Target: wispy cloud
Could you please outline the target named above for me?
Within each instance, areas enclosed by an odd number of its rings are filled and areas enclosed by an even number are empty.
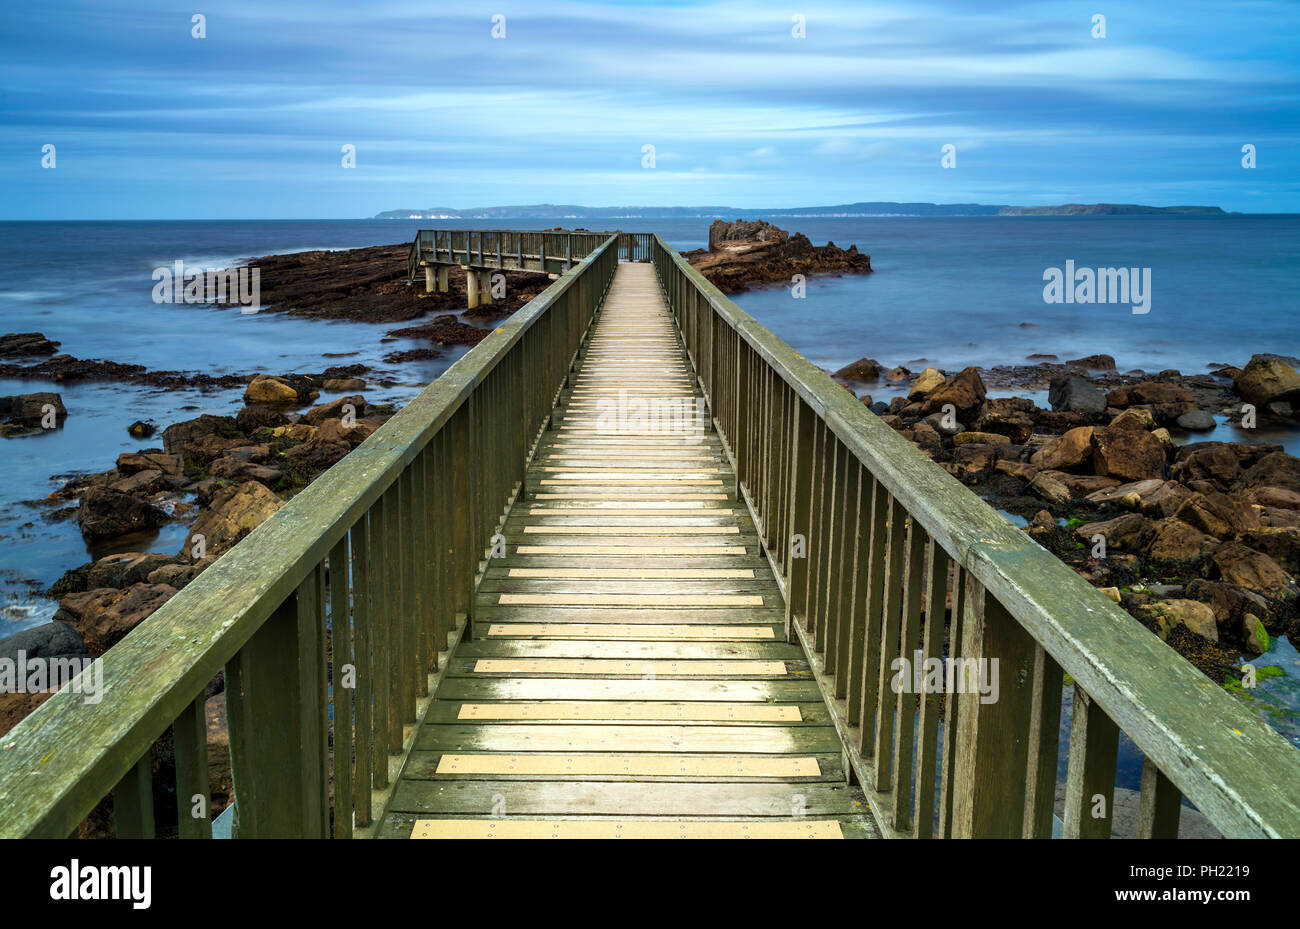
[[[422,0],[354,4],[335,0],[229,0],[208,9],[205,39],[191,37],[191,15],[159,0],[127,0],[111,5],[59,1],[9,10],[0,25],[0,215],[12,217],[363,216],[387,208],[545,201],[602,204],[689,202],[784,206],[878,199],[1037,203],[1068,191],[1071,199],[1218,203],[1226,208],[1298,210],[1300,8],[1291,2],[1123,2],[1105,4],[1106,38],[1092,37],[1091,9],[1043,2],[862,3],[828,0],[782,9],[760,3],[467,2],[447,11]],[[1248,142],[1258,146],[1258,168],[1242,170],[1239,151]],[[57,145],[58,169],[40,169],[40,148]],[[957,168],[939,167],[943,144],[957,146]],[[356,168],[341,167],[342,145],[356,145]],[[656,168],[641,167],[644,144],[656,146]],[[494,14],[504,14],[505,38],[492,38]],[[803,17],[805,38],[793,36],[795,14]]]

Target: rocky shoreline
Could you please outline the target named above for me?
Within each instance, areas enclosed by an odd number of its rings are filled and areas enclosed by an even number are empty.
[[[319,375],[254,376],[245,388],[245,406],[234,416],[203,415],[170,425],[161,432],[161,446],[119,454],[113,469],[71,479],[48,497],[49,517],[75,520],[92,550],[101,544],[118,549],[152,541],[157,530],[171,523],[190,523],[185,541],[175,554],[135,550],[110,553],[66,572],[45,594],[59,602],[53,622],[25,630],[0,643],[0,655],[25,654],[47,658],[100,657],[278,509],[288,499],[345,456],[393,415],[393,406],[368,404],[363,394],[353,393],[311,407],[324,391],[360,391],[367,384],[346,368]],[[209,747],[215,814],[229,792],[228,746],[224,728],[224,688],[220,675],[208,687]],[[48,698],[48,694],[4,693],[0,695],[0,736]],[[106,833],[110,807],[102,803],[81,830],[87,836]],[[165,736],[156,747],[155,765],[169,763],[171,745]],[[172,783],[162,768],[158,784]]]
[[[1218,683],[1241,679],[1239,655],[1254,656],[1268,650],[1270,636],[1281,634],[1300,641],[1300,460],[1278,445],[1209,441],[1175,444],[1174,437],[1214,428],[1216,411],[1242,425],[1299,428],[1300,375],[1285,358],[1256,354],[1242,369],[1218,365],[1212,374],[1185,376],[1176,371],[1118,373],[1109,356],[991,369],[966,368],[960,371],[889,369],[867,357],[832,374],[850,390],[879,384],[906,391],[888,402],[859,398],[924,453],[996,507],[1027,520],[1024,530]],[[1003,387],[1049,391],[1049,409],[1025,397],[988,397],[989,381]]]

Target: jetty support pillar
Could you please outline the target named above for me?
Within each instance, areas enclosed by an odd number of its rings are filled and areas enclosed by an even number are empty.
[[[467,308],[472,309],[476,308],[480,305],[479,282],[479,273],[472,269],[466,269],[467,301]]]
[[[491,286],[492,271],[480,271],[479,289],[481,302],[486,305],[491,305],[493,301]]]
[[[422,262],[425,274],[425,290],[426,294],[431,294],[435,292],[436,284],[436,271],[435,266],[431,265],[426,262]]]
[[[449,289],[449,280],[448,282],[449,269],[447,265],[439,265],[437,268],[437,289],[439,293],[448,293]]]

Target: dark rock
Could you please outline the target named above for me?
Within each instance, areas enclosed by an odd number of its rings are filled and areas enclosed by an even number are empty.
[[[959,416],[972,413],[978,409],[985,400],[986,390],[977,368],[967,367],[949,379],[926,397],[924,404],[924,413],[941,412],[944,406],[950,404],[954,406]]]
[[[1196,409],[1195,393],[1184,386],[1166,381],[1148,380],[1115,388],[1107,394],[1108,404],[1120,409],[1136,405],[1148,406],[1158,423],[1167,424],[1175,422],[1179,416]]]
[[[1034,428],[1034,421],[1032,415],[1037,409],[1031,400],[1012,397],[985,400],[974,422],[974,428],[978,431],[1005,435],[1016,444],[1024,444],[1030,439]]]
[[[1235,584],[1274,599],[1283,600],[1293,598],[1297,592],[1295,582],[1276,561],[1264,553],[1255,551],[1238,542],[1226,542],[1215,550],[1212,560],[1213,566],[1220,578],[1227,583]]]
[[[829,243],[817,248],[802,233],[791,234],[763,221],[738,220],[734,222],[716,220],[710,227],[708,249],[688,252],[683,256],[711,282],[725,293],[737,292],[757,283],[778,282],[789,283],[794,274],[811,274],[829,272],[854,273],[871,271],[870,256],[860,254],[855,245],[844,251]]]
[[[863,358],[836,371],[833,376],[841,379],[859,381],[878,381],[881,369],[880,363],[873,359]]]
[[[83,495],[77,519],[84,534],[93,538],[117,536],[127,533],[155,529],[165,524],[168,518],[164,512],[146,501],[134,496],[106,488],[96,487],[90,489]]]
[[[1164,448],[1154,436],[1143,431],[1108,427],[1098,427],[1092,433],[1093,457],[1093,470],[1099,475],[1116,477],[1124,480],[1137,481],[1152,478],[1164,478],[1166,469]]]
[[[1292,403],[1300,402],[1300,372],[1277,356],[1257,354],[1253,356],[1233,384],[1240,395],[1249,402],[1261,407],[1276,401]]]
[[[141,439],[150,437],[156,433],[157,428],[154,424],[147,422],[138,420],[127,427],[128,433],[137,439]]]
[[[139,452],[130,452],[119,455],[116,464],[117,470],[126,476],[148,470],[155,470],[167,475],[178,476],[183,475],[183,463],[180,455],[169,455],[156,450],[147,450]]]
[[[11,333],[0,336],[0,357],[28,357],[54,354],[61,343],[47,339],[43,334],[37,332],[32,333]]]
[[[1266,456],[1253,465],[1235,482],[1234,489],[1245,490],[1260,487],[1279,487],[1300,493],[1300,459],[1280,451]]]
[[[1174,515],[1187,524],[1219,539],[1230,539],[1238,533],[1261,527],[1259,516],[1252,506],[1232,500],[1222,493],[1212,491],[1208,493],[1195,493],[1184,500]]]
[[[356,418],[360,418],[365,414],[366,404],[363,395],[353,395],[336,399],[328,403],[310,409],[302,416],[302,421],[310,425],[319,425],[328,419],[335,419],[343,416],[345,406],[351,405]]]
[[[235,420],[238,428],[242,433],[253,434],[262,430],[270,429],[289,424],[290,420],[282,410],[264,406],[252,406],[242,408],[236,415]]]
[[[1218,540],[1174,518],[1166,518],[1153,523],[1141,544],[1143,556],[1154,564],[1180,571],[1194,569],[1218,547]]]
[[[89,657],[89,652],[80,635],[68,624],[61,622],[50,622],[23,630],[0,641],[0,658],[16,662],[18,652],[22,651],[27,659],[40,658],[48,660],[58,658]]]
[[[183,455],[187,448],[204,439],[214,436],[227,439],[242,438],[237,422],[234,418],[204,414],[196,418],[168,426],[163,432],[164,449],[168,454]]]
[[[1212,431],[1216,426],[1216,421],[1211,413],[1201,410],[1193,410],[1176,418],[1177,427],[1190,431]]]
[[[1066,361],[1066,365],[1101,371],[1116,371],[1116,363],[1114,357],[1104,354],[1099,354]]]
[[[54,619],[72,624],[84,641],[91,656],[97,658],[118,642],[175,594],[175,589],[164,585],[136,584],[124,590],[110,589],[94,589],[64,597]]]
[[[1105,412],[1107,406],[1106,395],[1083,378],[1076,375],[1064,375],[1052,379],[1049,386],[1049,402],[1053,411],[1077,412],[1095,415],[1099,415]]]
[[[56,424],[62,422],[68,415],[60,395],[52,392],[38,392],[2,398],[0,405],[0,416],[7,416],[10,423],[31,428],[43,428],[48,411],[52,408]]]
[[[111,555],[102,558],[87,567],[85,589],[108,588],[120,589],[144,582],[150,574],[165,565],[176,562],[176,557],[160,553],[141,553],[137,552]]]
[[[1075,529],[1076,536],[1086,544],[1091,544],[1092,537],[1100,533],[1105,538],[1108,549],[1113,548],[1124,550],[1138,550],[1143,537],[1147,534],[1151,526],[1151,521],[1140,515],[1133,513],[1128,513],[1113,519],[1081,525]]]

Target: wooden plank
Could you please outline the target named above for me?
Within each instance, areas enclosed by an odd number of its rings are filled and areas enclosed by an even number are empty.
[[[709,725],[629,724],[610,723],[599,725],[555,722],[521,726],[507,722],[479,721],[465,724],[440,724],[421,727],[415,746],[420,750],[450,753],[475,752],[602,752],[615,745],[620,751],[667,754],[686,753],[734,753],[787,755],[798,753],[821,753],[837,750],[840,744],[832,726],[754,726],[730,725],[720,722]]]
[[[781,661],[721,661],[699,660],[664,661],[644,660],[532,658],[504,658],[500,659],[479,659],[475,661],[473,670],[478,673],[517,674],[570,674],[579,675],[614,674],[631,675],[723,677],[745,675],[783,675],[787,673],[786,663]]]
[[[845,785],[803,781],[793,784],[763,780],[725,783],[714,781],[674,782],[591,781],[587,782],[510,780],[507,794],[503,803],[504,784],[488,780],[405,780],[393,800],[393,809],[420,814],[523,816],[653,816],[670,812],[676,816],[723,816],[785,818],[798,813],[808,817],[861,816],[861,802],[855,791]]]
[[[461,704],[456,715],[458,720],[599,720],[603,721],[626,720],[683,720],[801,722],[802,718],[799,706],[749,703],[704,702],[700,703],[625,701],[544,701],[529,703],[511,702]]]
[[[589,638],[626,638],[682,640],[698,639],[707,640],[776,640],[771,626],[729,626],[638,624],[593,624],[571,623],[547,624],[512,623],[508,624],[493,623],[486,633],[490,637]]]
[[[417,821],[411,837],[434,839],[668,839],[842,839],[844,835],[838,822],[821,820],[778,822],[744,822],[609,820],[557,820],[535,821],[504,819],[471,820],[429,819]]]
[[[615,775],[625,777],[649,776],[779,778],[819,777],[822,773],[816,757],[784,756],[761,757],[710,755],[690,755],[672,756],[612,753],[594,754],[443,754],[436,773],[442,775],[486,774],[503,775]]]

